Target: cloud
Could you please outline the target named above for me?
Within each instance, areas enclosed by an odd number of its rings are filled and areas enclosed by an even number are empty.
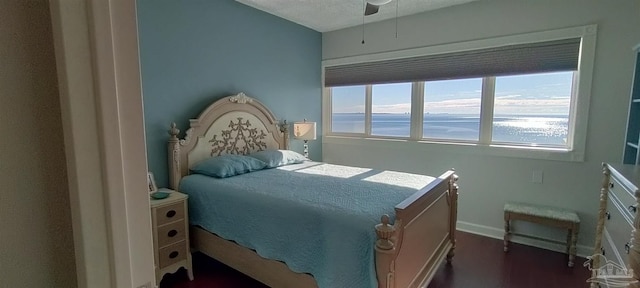
[[[569,98],[546,98],[544,99],[496,99],[495,102],[494,114],[569,114],[570,100]]]
[[[355,105],[351,106],[335,107],[333,109],[333,113],[363,113],[365,112],[365,108],[364,105]]]
[[[480,109],[481,99],[477,98],[470,99],[461,99],[445,100],[425,103],[424,108],[425,113],[457,113],[474,114],[479,113]]]
[[[521,99],[518,95],[508,95],[495,98],[494,103],[494,114],[566,114],[569,112],[570,98]],[[480,114],[481,99],[473,98],[475,99],[466,99],[446,100],[435,102],[431,102],[425,103],[425,112],[432,113],[472,114]]]
[[[372,113],[407,113],[411,111],[411,103],[397,103],[399,104],[379,105],[372,105]]]
[[[522,97],[522,95],[520,94],[511,94],[509,95],[495,96],[495,99],[504,99],[515,98]]]

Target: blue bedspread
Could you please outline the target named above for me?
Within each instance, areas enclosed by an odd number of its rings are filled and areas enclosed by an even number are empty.
[[[380,171],[314,162],[305,163],[264,170],[223,179],[194,174],[183,178],[180,184],[180,191],[189,195],[189,210],[190,222],[227,239],[254,250],[263,257],[283,261],[292,271],[312,274],[321,288],[360,287],[377,287],[374,257],[374,244],[376,239],[374,227],[380,220],[381,215],[388,214],[394,219],[394,206],[432,181],[434,177],[387,171]]]

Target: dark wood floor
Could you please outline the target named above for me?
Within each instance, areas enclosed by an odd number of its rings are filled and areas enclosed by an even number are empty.
[[[451,265],[442,264],[428,288],[475,288],[515,288],[540,287],[551,288],[588,287],[586,280],[589,276],[589,271],[582,265],[585,259],[579,257],[574,268],[567,267],[567,256],[564,254],[517,244],[512,244],[509,252],[504,254],[502,241],[462,232],[458,232],[457,236],[458,240],[456,255]],[[224,288],[228,287],[261,288],[266,286],[202,254],[195,253],[193,258],[195,276],[193,281],[188,281],[186,273],[183,269],[174,274],[165,276],[161,283],[160,288]]]

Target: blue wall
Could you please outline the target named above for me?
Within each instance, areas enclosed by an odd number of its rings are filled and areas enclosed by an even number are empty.
[[[292,122],[306,118],[318,122],[318,132],[322,131],[321,122],[321,33],[230,0],[137,0],[138,19],[148,165],[150,171],[154,172],[159,187],[168,186],[166,146],[170,122],[176,122],[182,131],[188,129],[188,119],[194,118],[209,104],[220,98],[241,92],[256,98],[272,110],[278,119],[285,119]],[[318,139],[310,142],[310,155],[313,160],[321,160],[321,138],[318,134]],[[291,139],[291,148],[302,153],[302,142]]]

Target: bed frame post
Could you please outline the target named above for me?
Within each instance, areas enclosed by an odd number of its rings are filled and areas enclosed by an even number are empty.
[[[602,239],[607,209],[609,185],[611,180],[611,173],[606,163],[602,163],[602,175],[599,204],[598,222],[597,220],[595,242],[593,256],[587,257],[590,260],[590,268],[599,267],[603,264],[600,262],[600,257],[594,256],[604,254],[603,251]],[[598,269],[591,269],[591,279],[598,277]],[[589,287],[596,288],[600,286],[594,280]],[[589,264],[585,261],[585,265]]]
[[[286,120],[284,120],[282,124],[279,124],[280,128],[280,132],[283,133],[284,143],[284,148],[282,149],[288,150],[289,148],[289,135],[288,124]]]
[[[455,254],[456,242],[456,236],[455,238],[456,230],[457,217],[458,195],[458,186],[457,184],[458,176],[454,173],[449,180],[449,196],[451,205],[450,210],[450,229],[449,233],[452,246],[448,253],[446,258],[448,263],[450,263]]]
[[[180,141],[178,137],[180,130],[176,128],[176,123],[172,123],[171,127],[168,131],[170,137],[168,141],[168,157],[169,179],[169,183],[171,189],[177,190],[181,177],[180,149]]]
[[[396,228],[400,226],[398,222],[394,225],[389,224],[390,220],[388,215],[384,214],[381,219],[381,223],[375,226],[377,237],[376,245],[375,249],[376,253],[375,257],[378,282],[378,288],[395,288],[395,269],[396,245],[393,241],[395,240]]]

